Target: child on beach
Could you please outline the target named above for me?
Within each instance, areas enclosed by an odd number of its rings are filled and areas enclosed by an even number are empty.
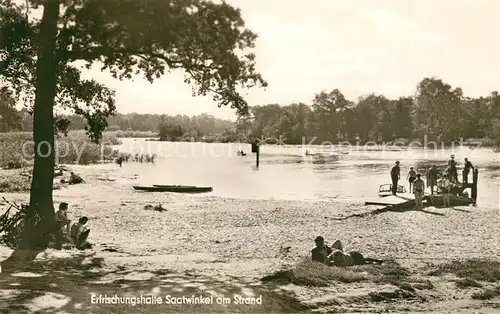
[[[416,179],[414,183],[414,190],[413,190],[415,197],[416,208],[420,210],[424,209],[423,208],[423,204],[422,201],[425,187],[425,183],[424,182],[421,178],[421,174],[416,174]]]
[[[59,206],[59,210],[56,212],[55,217],[56,222],[58,230],[63,230],[63,228],[66,228],[66,231],[69,231],[69,227],[70,221],[67,216],[68,205],[69,204],[65,202],[61,202]]]
[[[443,195],[444,206],[445,208],[450,207],[450,197],[451,187],[452,187],[450,179],[446,176],[445,175],[441,183],[441,189],[443,193],[442,195]]]
[[[417,175],[415,169],[414,171],[414,167],[410,167],[410,168],[409,172],[407,176],[407,180],[409,181],[409,191],[412,191],[412,186],[413,182],[417,179]]]

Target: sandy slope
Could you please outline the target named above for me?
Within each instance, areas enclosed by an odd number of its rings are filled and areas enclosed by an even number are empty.
[[[369,256],[395,259],[403,265],[415,269],[424,267],[428,263],[439,263],[449,259],[479,258],[500,259],[499,240],[500,219],[498,208],[427,209],[440,215],[422,212],[388,213],[371,217],[340,221],[332,218],[368,209],[360,204],[325,202],[303,202],[225,199],[206,196],[197,197],[163,193],[158,194],[134,192],[131,187],[135,177],[123,177],[111,166],[73,167],[88,183],[55,191],[55,202],[65,201],[70,204],[70,218],[75,219],[81,215],[87,215],[90,219],[89,226],[92,230],[90,239],[95,245],[93,258],[101,259],[101,266],[110,271],[120,269],[154,272],[161,269],[168,269],[178,274],[189,272],[213,278],[219,275],[239,278],[254,282],[263,276],[295,264],[312,249],[314,236],[323,235],[330,243],[341,238],[347,250],[356,249]],[[337,295],[343,290],[345,294],[362,289],[381,289],[377,287],[343,285],[332,289],[314,290],[289,286],[298,300],[311,301],[311,290],[316,295]],[[415,310],[424,305],[428,311],[445,312],[450,306],[450,300],[440,300],[432,303],[394,306],[394,311]],[[145,204],[162,203],[168,210],[162,213],[142,210]],[[465,301],[464,306],[452,300],[455,305],[452,312],[472,306],[485,308],[485,304]],[[48,251],[47,258],[70,256],[76,252],[60,252]],[[354,308],[369,312],[382,307],[368,304],[358,305]],[[27,194],[8,194],[7,199],[26,202]],[[440,278],[441,294],[448,289]],[[9,254],[9,250],[1,249],[1,258]],[[89,296],[80,295],[84,304]],[[4,289],[1,298],[7,297]],[[115,273],[113,279],[121,278]],[[71,297],[79,299],[77,293]],[[135,311],[130,307],[124,311]],[[319,307],[329,308],[332,304]],[[111,177],[116,181],[107,181]]]

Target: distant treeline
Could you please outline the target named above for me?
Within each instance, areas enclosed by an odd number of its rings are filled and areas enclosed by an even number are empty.
[[[251,107],[249,115],[239,117],[236,122],[216,118],[206,114],[191,117],[178,115],[174,116],[151,114],[118,114],[108,119],[108,131],[117,131],[118,137],[158,137],[162,140],[177,141],[232,142],[237,141],[248,142],[256,138],[272,143],[301,144],[304,140],[308,143],[315,138],[314,145],[326,141],[336,143],[342,141],[364,143],[371,141],[379,143],[393,141],[397,139],[437,141],[447,143],[469,138],[484,139],[490,144],[499,144],[500,134],[500,95],[496,91],[484,97],[472,98],[464,95],[461,88],[454,88],[437,78],[425,78],[417,86],[416,93],[412,96],[389,99],[381,95],[372,94],[362,97],[355,102],[347,99],[338,89],[323,91],[315,95],[311,105],[300,103],[286,105],[272,104]],[[14,108],[14,102],[5,92],[0,90],[0,132],[13,131],[32,131],[32,117],[26,109],[18,111]],[[79,130],[85,128],[85,120],[77,116],[66,116],[71,130]]]
[[[174,116],[153,114],[139,114],[135,113],[125,114],[118,113],[108,119],[108,126],[106,131],[115,131],[114,134],[119,137],[158,137],[162,135],[166,138],[177,141],[232,141],[235,137],[235,121],[223,120],[207,114],[202,114],[195,116],[189,117],[185,115],[178,115]],[[15,101],[10,96],[7,90],[0,90],[0,132],[21,131],[33,131],[33,121],[32,116],[28,110],[24,108],[19,111],[15,109]],[[73,115],[60,116],[69,122],[68,130],[84,130],[86,122],[84,117]]]
[[[323,140],[335,143],[342,141],[365,143],[370,141],[387,143],[399,139],[437,141],[447,143],[469,138],[485,139],[484,144],[497,144],[500,137],[500,95],[496,91],[485,97],[474,98],[466,97],[460,88],[453,88],[438,78],[426,78],[418,84],[415,96],[389,99],[381,95],[372,94],[362,97],[356,102],[349,100],[337,89],[322,92],[313,97],[312,106],[301,103],[286,105],[273,104],[252,107],[249,116],[239,117],[237,124],[237,133],[252,138],[264,139],[268,142],[295,144],[300,144],[305,139],[307,143],[316,137],[314,144],[320,144]]]

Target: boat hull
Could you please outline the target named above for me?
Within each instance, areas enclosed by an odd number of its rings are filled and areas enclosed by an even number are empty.
[[[466,206],[471,205],[475,203],[473,199],[465,197],[453,195],[450,195],[450,206]],[[428,206],[443,206],[444,204],[444,198],[442,194],[441,194],[431,196],[429,195],[424,197]]]
[[[160,192],[183,193],[203,193],[212,192],[214,188],[210,187],[206,187],[186,186],[160,185],[155,185],[153,186],[133,186],[134,190],[149,192]]]

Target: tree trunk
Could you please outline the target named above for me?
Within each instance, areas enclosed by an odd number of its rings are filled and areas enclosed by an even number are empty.
[[[55,57],[56,47],[57,25],[60,11],[59,0],[45,0],[39,36],[39,45],[36,75],[36,93],[33,117],[33,135],[35,147],[35,157],[30,196],[30,205],[21,242],[6,262],[20,263],[32,261],[38,253],[47,248],[50,236],[53,232],[55,219],[52,196],[55,153],[54,136],[53,109],[56,92],[57,76],[57,61]]]

